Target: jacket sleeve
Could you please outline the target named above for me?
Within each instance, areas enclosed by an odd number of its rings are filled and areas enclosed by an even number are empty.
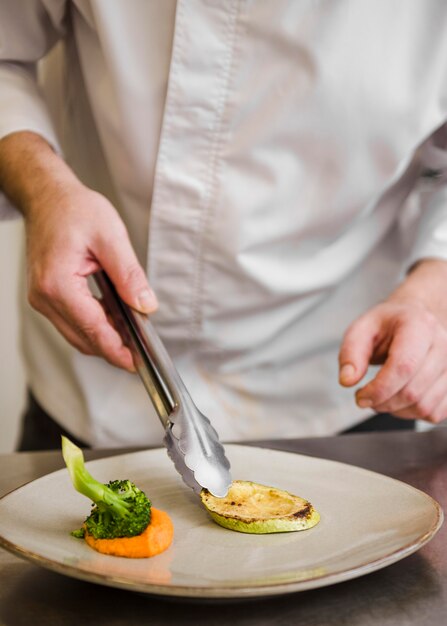
[[[447,260],[447,122],[430,137],[423,147],[421,155],[421,169],[422,173],[419,192],[419,210],[420,214],[416,236],[407,267],[409,268],[419,261],[425,258],[435,258]]]
[[[21,2],[14,0],[1,0],[0,5],[0,139],[14,132],[25,130],[32,131],[44,137],[56,151],[60,151],[58,140],[45,103],[39,88],[37,78],[37,63],[53,46],[64,35],[65,27],[66,0],[28,0]],[[18,216],[18,211],[14,208],[0,189],[0,220]]]

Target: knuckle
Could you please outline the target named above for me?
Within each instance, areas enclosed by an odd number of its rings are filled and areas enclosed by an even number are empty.
[[[109,335],[107,326],[99,316],[90,316],[90,319],[84,321],[78,325],[78,332],[85,339],[87,343],[96,354],[104,355],[111,346],[110,336]]]
[[[52,274],[47,273],[45,273],[34,279],[32,290],[42,298],[51,299],[55,299],[58,293],[57,284]]]
[[[73,327],[67,332],[61,331],[69,342],[81,353],[87,355],[93,355],[94,351],[90,345],[87,342],[84,336]]]
[[[145,284],[146,281],[144,273],[141,267],[137,265],[133,265],[124,269],[123,274],[124,280],[127,284],[136,285],[141,284],[141,283]]]
[[[38,277],[33,277],[30,281],[27,296],[29,304],[35,309],[41,312],[44,307],[45,309],[45,302],[57,299],[58,293],[56,284],[53,278],[45,274]]]
[[[425,310],[421,312],[421,321],[429,330],[433,330],[437,325],[437,320],[435,316],[429,311]]]
[[[119,355],[111,354],[104,354],[104,357],[107,362],[115,367],[121,367],[122,363],[118,356]]]
[[[92,319],[87,322],[85,321],[81,323],[77,324],[75,329],[77,333],[84,337],[91,346],[97,346],[99,342],[100,338],[100,331],[97,325]]]
[[[388,390],[387,386],[383,383],[375,383],[374,388],[370,393],[369,396],[373,406],[378,406],[384,404],[388,400],[389,396]]]
[[[420,401],[421,397],[421,395],[419,391],[411,387],[407,387],[400,393],[402,393],[402,397],[404,401],[408,403],[410,405],[416,404]]]
[[[416,402],[415,404],[415,408],[418,416],[424,419],[430,419],[432,416],[432,404],[425,399],[423,398]]]
[[[27,296],[28,302],[32,308],[39,312],[41,312],[43,308],[42,303],[42,301],[39,292],[37,291],[32,287],[28,288],[28,292]]]
[[[439,424],[440,423],[446,419],[447,415],[446,413],[442,412],[435,411],[431,416],[430,420],[429,421],[435,424]]]
[[[415,368],[415,359],[408,357],[398,360],[395,367],[396,372],[399,377],[404,377],[404,378],[409,376],[414,372]]]
[[[85,355],[89,355],[89,356],[93,354],[93,351],[84,346],[82,343],[76,343],[78,344],[73,344],[75,348],[77,348],[78,351]]]

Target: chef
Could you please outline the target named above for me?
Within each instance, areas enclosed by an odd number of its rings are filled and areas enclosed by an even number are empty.
[[[209,416],[222,438],[236,440],[335,434],[387,413],[396,424],[411,425],[416,417],[437,423],[447,416],[447,42],[447,4],[438,0],[340,0],[336,2],[220,0],[122,0],[2,0],[0,7],[0,207],[2,218],[25,217],[28,304],[23,308],[22,337],[30,399],[20,448],[58,446],[60,431],[91,447],[159,444],[163,433],[133,366],[131,356],[89,288],[88,276],[104,267],[123,299],[135,309],[149,314],[199,408]]]

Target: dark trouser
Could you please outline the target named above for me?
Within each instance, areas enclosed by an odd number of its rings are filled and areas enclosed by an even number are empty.
[[[353,427],[346,430],[339,434],[347,434],[359,432],[374,432],[383,431],[406,430],[415,430],[415,422],[411,419],[401,419],[387,413],[383,413],[381,414],[377,414]]]
[[[61,443],[61,435],[67,436],[77,445],[84,448],[90,447],[75,437],[54,421],[37,402],[33,395],[28,393],[28,402],[23,419],[22,431],[18,446],[18,451],[31,451],[60,449]],[[414,430],[414,421],[396,418],[388,414],[378,414],[339,434],[344,434],[358,432],[367,432],[401,430]]]
[[[80,447],[87,448],[89,447],[86,443],[81,441],[68,432],[49,416],[36,400],[33,395],[29,391],[27,403],[23,417],[22,424],[22,430],[19,439],[17,450],[21,452],[26,451],[53,450],[61,448],[61,435],[67,436],[74,443]]]

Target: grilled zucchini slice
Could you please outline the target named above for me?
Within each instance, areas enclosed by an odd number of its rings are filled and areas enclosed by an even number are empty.
[[[320,516],[309,502],[286,491],[252,482],[237,480],[232,483],[226,497],[220,498],[214,496],[204,489],[200,494],[202,502],[212,518],[216,523],[231,530],[247,533],[261,534],[297,531],[310,528],[319,522]]]

